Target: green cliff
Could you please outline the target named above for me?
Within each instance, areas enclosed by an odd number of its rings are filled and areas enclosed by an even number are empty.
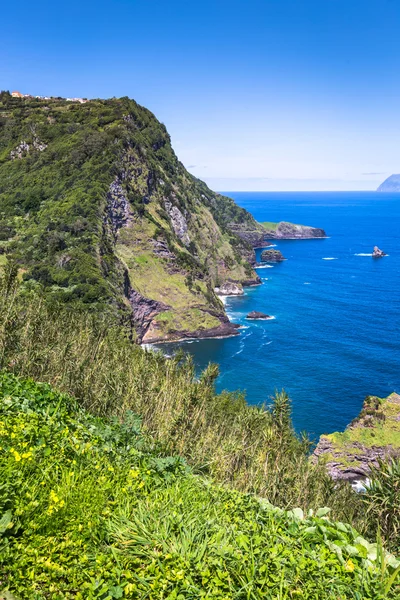
[[[130,322],[139,340],[176,339],[187,336],[231,335],[234,331],[213,288],[229,281],[250,285],[259,281],[253,269],[254,253],[252,246],[234,232],[239,228],[259,233],[262,229],[246,211],[240,208],[230,199],[215,193],[187,172],[174,153],[165,127],[147,110],[128,98],[90,101],[84,104],[68,102],[61,98],[48,100],[13,98],[3,91],[0,95],[0,268],[9,259],[17,262],[21,278],[29,285],[41,284],[58,300],[77,303],[93,310],[107,309],[113,317]]]
[[[344,432],[338,432],[322,436],[314,453],[314,457],[323,458],[326,462],[327,470],[334,479],[345,479],[351,481],[368,476],[373,466],[378,466],[380,460],[386,460],[390,457],[400,457],[400,395],[393,393],[386,398],[379,398],[375,396],[368,396],[365,401],[360,415],[350,424]]]

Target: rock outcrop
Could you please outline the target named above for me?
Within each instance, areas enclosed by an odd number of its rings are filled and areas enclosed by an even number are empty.
[[[391,192],[395,193],[400,192],[400,174],[393,174],[386,179],[377,189],[378,192]]]
[[[269,250],[264,250],[261,254],[261,259],[264,263],[265,262],[275,263],[284,261],[285,259],[281,252],[279,250],[273,249],[267,249]]]
[[[246,317],[246,319],[251,320],[268,320],[272,318],[272,317],[264,313],[257,311],[251,311]]]
[[[220,324],[211,328],[200,328],[194,331],[188,330],[170,331],[166,337],[165,333],[162,328],[160,328],[156,321],[153,320],[143,336],[141,341],[144,343],[150,343],[173,342],[189,339],[197,339],[220,338],[230,337],[239,335],[239,324],[231,323],[228,318],[225,316],[220,318]]]
[[[336,480],[347,480],[351,482],[367,477],[372,466],[379,466],[379,460],[394,456],[400,456],[400,395],[394,393],[384,399],[372,396],[366,398],[360,415],[348,427],[344,433],[336,433],[321,436],[313,455],[313,461],[324,460],[328,471],[332,478]]]
[[[228,281],[224,283],[219,287],[215,288],[215,293],[220,296],[239,296],[244,294],[243,286],[239,283]]]
[[[264,228],[265,232],[264,237],[265,240],[278,239],[303,239],[326,238],[326,234],[323,229],[300,225],[287,222],[281,222],[277,224],[268,223],[264,224]]]
[[[372,256],[374,258],[380,258],[388,255],[380,249],[379,248],[378,246],[374,246],[374,248]]]
[[[268,242],[266,241],[265,230],[262,224],[257,223],[251,224],[247,224],[229,223],[229,229],[253,248],[259,248],[267,246]]]

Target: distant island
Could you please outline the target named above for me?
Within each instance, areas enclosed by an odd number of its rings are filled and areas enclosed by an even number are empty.
[[[378,192],[400,192],[400,174],[393,174],[387,178],[377,189]]]

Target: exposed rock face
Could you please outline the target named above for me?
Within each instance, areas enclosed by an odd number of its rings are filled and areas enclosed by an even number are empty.
[[[374,258],[380,258],[386,256],[387,254],[380,249],[379,248],[378,246],[374,246],[374,248],[372,256]]]
[[[257,276],[253,279],[245,280],[242,282],[242,286],[246,287],[250,287],[260,285],[262,284],[261,278],[258,276]]]
[[[162,312],[170,309],[170,307],[160,302],[146,298],[134,290],[130,289],[127,295],[132,308],[133,318],[133,324],[138,336],[139,341],[144,341],[149,330],[152,326],[155,317]]]
[[[246,319],[251,320],[266,320],[271,319],[271,316],[268,315],[264,313],[257,311],[251,311],[246,317]]]
[[[378,461],[392,456],[400,456],[400,395],[393,393],[388,398],[382,399],[372,396],[366,397],[360,416],[350,424],[344,433],[337,433],[321,436],[313,455],[313,462],[321,458],[325,459],[327,469],[332,478],[336,480],[340,479],[352,482],[358,479],[367,477],[372,466],[378,466]]]
[[[378,192],[400,192],[400,174],[393,174],[386,179],[377,189]]]
[[[242,285],[238,283],[228,281],[218,288],[214,288],[217,295],[222,296],[234,296],[243,295],[244,293]]]
[[[165,208],[171,220],[171,223],[176,235],[186,246],[190,244],[190,239],[188,233],[188,225],[186,219],[178,207],[174,206],[168,199],[164,201]]]
[[[261,224],[256,224],[255,227],[250,227],[247,225],[243,224],[229,223],[229,229],[254,248],[267,246],[267,243],[265,237],[265,230]]]
[[[324,238],[328,237],[323,229],[300,225],[287,222],[280,222],[276,227],[272,229],[265,225],[265,232],[264,237],[266,240],[277,239],[303,239]]]
[[[235,336],[239,335],[239,325],[230,322],[228,318],[219,316],[220,322],[218,326],[211,328],[199,329],[195,331],[182,330],[174,332],[170,332],[167,337],[163,332],[159,330],[157,323],[153,321],[146,331],[141,341],[144,343],[155,343],[176,341],[188,339],[221,338]]]
[[[132,211],[128,200],[126,197],[119,178],[115,178],[113,182],[110,185],[107,195],[107,215],[110,219],[114,236],[118,231],[118,230],[127,225],[132,219]]]
[[[30,144],[23,140],[15,149],[11,151],[10,156],[12,160],[18,159],[22,159],[30,153],[31,147],[35,150],[39,151],[39,152],[43,151],[47,148],[47,144],[40,141],[38,137],[34,135],[33,139],[31,144]]]
[[[281,252],[278,250],[272,249],[268,249],[270,250],[264,250],[261,254],[261,260],[264,262],[271,262],[275,263],[277,262],[281,262],[285,259]]]

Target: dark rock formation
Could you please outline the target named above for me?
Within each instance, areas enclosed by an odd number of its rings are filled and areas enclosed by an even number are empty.
[[[358,479],[367,477],[372,466],[378,467],[380,461],[389,457],[400,456],[400,432],[399,428],[400,412],[400,395],[394,393],[383,400],[372,395],[366,398],[360,415],[348,427],[344,433],[336,433],[321,436],[313,455],[313,461],[315,462],[322,458],[326,461],[326,469],[333,479],[347,480],[353,482]]]
[[[400,192],[400,174],[393,174],[386,179],[377,189],[378,192]]]
[[[380,250],[378,246],[374,246],[374,248],[372,256],[374,258],[380,258],[386,256],[387,254],[381,250]]]
[[[117,176],[110,185],[107,195],[107,215],[111,223],[113,233],[116,235],[119,229],[127,225],[132,218],[132,212],[129,201],[127,199],[121,184],[121,181]]]
[[[261,224],[257,224],[253,227],[251,227],[247,224],[230,223],[228,228],[253,248],[262,247],[268,245],[265,238],[265,230]]]
[[[204,329],[199,329],[195,331],[182,331],[170,332],[166,338],[165,333],[158,333],[157,327],[153,325],[147,332],[142,341],[146,343],[156,343],[178,341],[189,339],[198,339],[221,338],[230,337],[239,335],[239,324],[231,323],[226,316],[219,316],[220,321],[220,325],[212,328]]]
[[[251,320],[268,320],[272,318],[272,317],[264,313],[256,311],[251,311],[246,317],[246,319]]]
[[[245,287],[250,287],[260,285],[262,284],[261,278],[258,275],[256,278],[242,281],[242,286]]]
[[[324,238],[328,237],[323,229],[300,225],[287,222],[280,222],[275,228],[271,228],[266,225],[264,226],[265,230],[264,236],[265,240],[278,239],[303,239]]]
[[[270,250],[264,250],[261,255],[261,260],[264,262],[281,262],[286,259],[285,258],[279,250],[272,249],[268,249]]]
[[[215,293],[220,296],[236,296],[243,295],[244,293],[242,285],[238,283],[227,281],[218,288],[215,288]]]
[[[134,328],[137,334],[139,342],[143,341],[155,317],[161,312],[171,309],[168,305],[162,303],[145,297],[138,293],[137,291],[130,289],[128,294],[128,298],[131,306],[132,307],[133,321]]]

